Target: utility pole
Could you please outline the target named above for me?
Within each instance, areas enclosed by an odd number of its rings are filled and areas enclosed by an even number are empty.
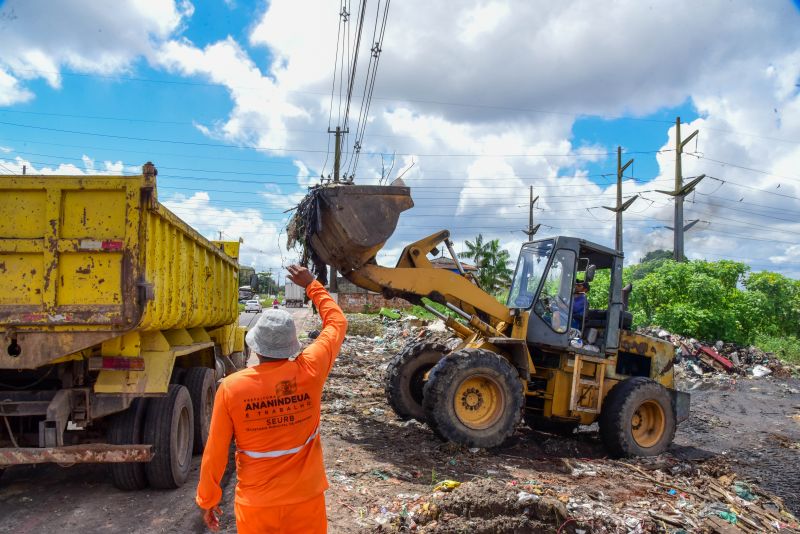
[[[335,139],[334,170],[334,183],[340,183],[341,152],[341,144],[342,134],[349,133],[349,128],[344,130],[339,125],[333,130],[328,129],[328,133],[335,133]],[[331,293],[338,293],[337,274],[336,269],[332,266],[329,267],[329,289]]]
[[[623,213],[638,198],[638,194],[632,197],[623,203],[622,198],[622,184],[623,172],[633,163],[633,159],[629,160],[622,166],[622,151],[621,146],[618,146],[617,155],[617,176],[616,207],[602,206],[606,209],[616,213],[616,225],[615,250],[619,252],[623,252]]]
[[[534,226],[533,221],[534,204],[538,201],[539,197],[533,198],[533,187],[531,184],[530,189],[529,214],[529,223],[527,228],[522,230],[528,237],[528,241],[532,241],[533,235],[537,232],[541,225],[542,224],[538,224]]]
[[[684,186],[683,184],[682,169],[682,155],[684,147],[698,134],[697,130],[692,133],[684,140],[681,139],[681,133],[680,128],[681,124],[680,117],[676,117],[676,146],[675,150],[676,154],[675,169],[675,186],[673,191],[658,190],[657,192],[669,195],[674,197],[674,219],[673,230],[674,234],[673,257],[676,262],[681,262],[684,258],[684,232],[696,224],[697,220],[684,226],[683,210],[684,198],[693,191],[696,186],[705,176],[704,174],[694,178]]]
[[[334,160],[334,182],[336,183],[340,182],[341,149],[341,140],[343,134],[349,133],[349,128],[344,130],[340,126],[336,126],[335,130],[328,130],[328,133],[335,133],[335,149]]]

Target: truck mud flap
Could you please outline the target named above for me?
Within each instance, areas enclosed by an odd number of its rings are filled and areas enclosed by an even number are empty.
[[[115,445],[98,443],[94,444],[73,445],[60,447],[40,448],[36,447],[26,448],[0,448],[0,466],[5,467],[15,465],[46,463],[70,464],[77,463],[110,463],[133,462],[149,462],[153,455],[150,445]]]

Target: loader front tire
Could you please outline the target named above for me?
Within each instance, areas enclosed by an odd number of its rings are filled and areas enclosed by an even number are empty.
[[[110,444],[121,445],[133,445],[142,443],[144,422],[147,405],[147,398],[135,398],[126,410],[112,416],[109,425],[107,439]],[[141,490],[148,486],[145,471],[145,464],[141,462],[130,462],[128,463],[111,463],[109,466],[112,482],[116,488],[127,491]]]
[[[676,429],[676,419],[670,395],[665,387],[646,377],[631,377],[615,385],[610,391],[604,400],[599,422],[600,436],[610,454],[617,457],[634,456],[653,456],[663,453],[673,441]]]
[[[423,389],[429,372],[444,356],[449,351],[443,344],[435,343],[418,343],[408,346],[389,363],[386,377],[385,392],[388,403],[399,418],[404,420],[415,419],[421,422],[425,421],[425,411],[422,405],[423,397]]]
[[[194,417],[194,433],[193,452],[200,455],[203,451],[209,434],[216,388],[215,374],[213,370],[203,367],[193,367],[188,369],[182,384],[187,388],[191,398]]]
[[[520,420],[523,401],[523,391],[518,372],[505,358],[488,350],[480,349],[462,349],[451,354],[439,361],[432,370],[424,388],[423,403],[427,417],[427,422],[434,432],[447,440],[471,447],[491,448],[501,445],[515,430]]]
[[[151,486],[158,489],[173,489],[182,486],[188,477],[191,466],[194,432],[194,418],[191,399],[186,386],[171,384],[165,397],[150,399],[144,426],[144,443],[152,445],[153,459],[144,466],[147,478]]]

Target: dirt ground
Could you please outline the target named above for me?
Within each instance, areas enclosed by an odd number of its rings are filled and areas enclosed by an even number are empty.
[[[621,461],[608,459],[592,426],[566,438],[522,428],[502,447],[495,450],[468,449],[439,441],[423,423],[398,420],[384,401],[383,373],[390,358],[408,341],[429,334],[407,322],[384,327],[369,319],[350,321],[359,335],[349,335],[324,393],[322,432],[330,488],[326,495],[330,532],[528,533],[533,532],[750,532],[790,531],[797,525],[786,512],[800,514],[800,382],[795,379],[742,379],[693,384],[691,418],[681,425],[670,453],[652,459]],[[28,533],[147,532],[203,532],[203,526],[193,500],[199,469],[199,458],[195,458],[191,479],[184,487],[173,491],[122,492],[112,487],[104,466],[83,465],[66,468],[53,465],[8,469],[0,483],[0,532]],[[223,502],[222,532],[235,533],[233,513],[234,474],[226,474]],[[315,328],[314,321],[298,313],[301,333]],[[434,490],[447,480],[461,485],[448,491]]]

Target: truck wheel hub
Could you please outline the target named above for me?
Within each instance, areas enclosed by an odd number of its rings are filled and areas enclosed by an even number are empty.
[[[474,388],[469,388],[462,396],[462,404],[465,409],[472,411],[479,409],[483,404],[483,398],[480,391]]]
[[[456,388],[453,400],[453,408],[456,416],[461,423],[470,428],[477,430],[489,428],[497,422],[502,416],[505,403],[505,397],[504,390],[494,378],[486,375],[473,375],[463,380]]]
[[[631,418],[631,433],[634,440],[640,447],[647,448],[655,446],[662,438],[665,432],[666,424],[666,419],[663,408],[658,402],[651,400],[647,400],[636,409]]]

